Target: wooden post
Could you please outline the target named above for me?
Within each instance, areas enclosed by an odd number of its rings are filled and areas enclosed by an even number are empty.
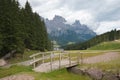
[[[35,65],[36,66],[34,61],[33,68],[34,67],[35,69]],[[34,60],[35,61],[35,55],[33,58],[33,62]]]
[[[51,72],[52,70],[52,52],[50,55],[50,62]]]
[[[61,67],[61,53],[59,53],[59,70]]]
[[[71,66],[71,57],[69,52],[69,66]]]
[[[42,62],[44,65],[44,52],[42,55]]]
[[[77,59],[77,63],[80,64],[80,53],[78,53]]]
[[[51,54],[53,55],[53,60],[52,60],[54,63],[55,59],[55,53]]]
[[[83,53],[79,53],[81,54],[81,66],[83,63]]]

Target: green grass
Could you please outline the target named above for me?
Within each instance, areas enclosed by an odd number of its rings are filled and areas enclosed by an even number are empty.
[[[104,42],[90,48],[87,50],[115,50],[120,49],[120,42],[118,41],[113,41],[109,42]]]
[[[65,69],[57,70],[52,72],[46,73],[40,73],[32,71],[33,70],[29,67],[21,66],[13,66],[7,69],[5,68],[0,68],[0,78],[1,78],[12,75],[17,74],[28,74],[34,77],[35,79],[36,80],[91,80],[88,76],[78,75],[67,72],[67,70]]]
[[[69,51],[66,51],[71,53],[71,56],[75,57],[73,56],[77,56],[76,55],[81,57],[82,55],[82,58],[94,57],[95,56],[101,55],[107,52],[108,52],[110,51],[102,50],[73,50]]]
[[[62,70],[58,70],[48,73],[33,73],[35,74],[31,73],[36,79],[37,80],[91,80],[88,76],[78,75],[67,72],[66,69],[60,69]]]
[[[19,66],[14,65],[14,66],[9,67],[11,68],[0,68],[0,78],[4,77],[15,74],[22,72],[28,72],[32,71],[32,68],[30,67],[23,66]]]
[[[19,66],[13,66],[7,69],[8,68],[0,68],[0,78],[1,78],[12,75],[17,74],[28,74],[36,78],[34,79],[36,80],[91,80],[88,76],[78,75],[67,72],[66,69],[57,70],[52,72],[46,73],[39,73],[32,71],[32,68],[31,67]],[[120,70],[120,59],[116,59],[108,62],[104,62],[93,64],[84,64],[81,66],[79,67],[95,67],[99,68],[103,70],[112,70],[110,69],[114,70],[112,69],[116,70]],[[79,52],[82,53],[84,59],[85,58],[95,56],[97,56],[103,54],[107,52],[114,51],[120,52],[120,50],[80,50],[76,51],[70,50],[72,51],[67,51],[71,53],[71,57],[72,55],[73,57],[77,55],[78,55]],[[23,55],[27,57],[26,58],[22,60],[19,61],[21,61],[29,59],[28,55],[29,56],[33,54],[39,52],[37,51],[29,51],[31,52],[27,52]],[[14,61],[19,59],[15,58]],[[19,62],[18,60],[17,62]]]
[[[91,64],[84,64],[81,66],[79,67],[85,67],[89,68],[93,67],[101,69],[105,71],[109,70],[112,71],[116,71],[114,72],[120,71],[120,58],[117,58],[117,59],[106,62],[103,62]]]
[[[49,73],[39,73],[32,71],[32,68],[31,67],[19,66],[13,66],[7,69],[5,68],[0,68],[0,78],[16,74],[29,74],[33,76],[34,78],[35,76],[35,80],[91,80],[90,78],[86,76],[73,74],[66,71],[66,69],[57,70]],[[120,52],[120,50],[69,50],[71,51],[67,51],[72,57],[77,56],[79,55],[80,56],[78,53],[84,53],[82,54],[83,58],[91,57],[101,55],[107,52],[114,51]],[[100,68],[104,70],[113,69],[117,70],[119,69],[120,71],[120,59],[116,59],[106,63],[105,62],[93,64],[87,65],[89,64],[85,64],[79,67],[96,67]],[[12,63],[14,63],[23,61],[31,59],[29,57],[29,56],[35,53],[40,52],[38,51],[33,50],[29,51],[25,51],[24,56],[23,54],[23,58],[14,58],[9,61]],[[55,60],[58,60],[58,58],[57,56]],[[56,54],[60,52],[55,52]]]

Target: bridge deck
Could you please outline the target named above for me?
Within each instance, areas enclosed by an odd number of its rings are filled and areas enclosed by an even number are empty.
[[[53,54],[55,53],[45,53],[41,52],[43,53],[39,53],[29,56],[34,59],[33,60],[33,61],[30,62],[31,66],[32,64],[34,68],[33,70],[37,72],[48,72],[59,69],[73,66],[77,65],[79,62],[79,58],[80,58],[79,54],[75,56],[71,56],[71,53],[65,53],[67,52],[61,53],[63,52],[57,53]],[[40,56],[37,55],[41,55],[43,56],[39,58],[35,58]],[[36,63],[40,65],[38,67],[36,64]],[[42,63],[42,64],[38,62],[41,61]]]
[[[69,64],[69,60],[65,59],[63,60],[61,60],[61,66],[59,66],[59,61],[56,61],[52,62],[52,69],[51,67],[51,63],[50,62],[42,64],[32,70],[36,71],[34,72],[48,72],[62,68],[69,67],[77,65],[77,62],[75,61],[71,61],[71,64]]]

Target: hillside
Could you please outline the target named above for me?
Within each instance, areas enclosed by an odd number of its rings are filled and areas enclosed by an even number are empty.
[[[116,41],[104,42],[99,44],[88,49],[89,50],[113,50],[120,49],[120,40],[114,40]]]
[[[65,46],[63,48],[67,50],[71,50],[69,49],[76,50],[84,50],[99,44],[103,42],[107,42],[112,41],[119,39],[120,39],[120,29],[119,31],[113,30],[112,31],[99,35],[98,35],[91,39],[85,42],[81,43],[74,44]]]

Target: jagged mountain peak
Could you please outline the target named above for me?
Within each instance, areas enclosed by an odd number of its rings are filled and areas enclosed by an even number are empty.
[[[75,20],[75,22],[71,25],[81,25],[80,21],[79,20]]]
[[[79,20],[75,20],[75,21],[72,25],[68,24],[66,24],[66,22],[65,18],[61,17],[62,16],[54,15],[56,16],[52,19],[54,20],[47,20],[49,19],[45,20],[45,22],[49,36],[51,40],[54,40],[58,42],[59,44],[64,45],[70,42],[78,42],[87,40],[95,36],[97,34],[95,33],[91,30],[89,29],[87,25],[85,25],[81,24]]]
[[[55,18],[54,16],[53,21],[60,22],[66,22],[65,18],[61,17],[62,16],[55,15]]]

